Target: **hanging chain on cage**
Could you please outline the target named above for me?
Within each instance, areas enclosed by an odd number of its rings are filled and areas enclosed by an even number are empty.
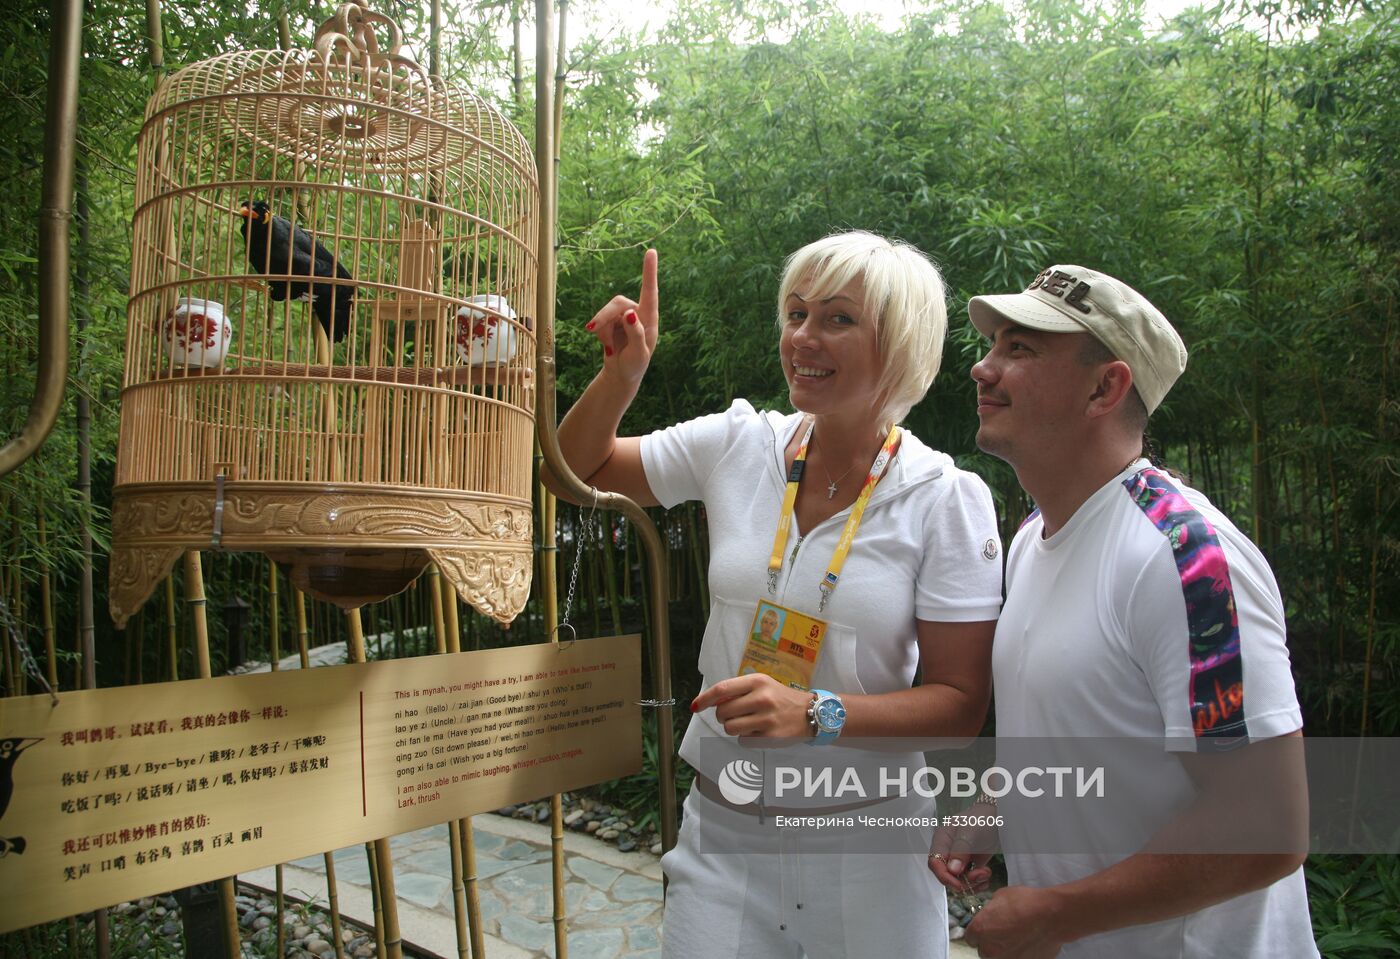
[[[16,651],[22,665],[23,672],[31,678],[47,693],[51,696],[56,704],[58,697],[47,681],[23,639],[19,627],[4,599],[0,597],[0,622]],[[14,689],[18,689],[17,683]]]
[[[563,609],[560,621],[556,627],[556,633],[567,628],[571,635],[570,644],[577,639],[577,631],[569,621],[576,590],[578,574],[581,564],[581,557],[592,536],[592,532],[597,520],[597,492],[596,488],[593,492],[593,502],[582,519],[576,539],[575,552]]]

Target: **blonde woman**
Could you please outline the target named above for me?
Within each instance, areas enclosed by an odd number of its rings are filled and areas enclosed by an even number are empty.
[[[911,836],[909,855],[875,855],[859,829],[814,834],[778,829],[762,802],[736,805],[718,780],[736,761],[766,762],[773,754],[745,748],[738,736],[793,737],[821,746],[858,738],[975,735],[988,706],[991,639],[1001,600],[1001,563],[991,498],[983,483],[897,425],[930,386],[939,368],[946,325],[945,289],[935,266],[917,249],[862,231],[825,237],[790,256],[779,289],[777,353],[795,412],[757,411],[748,402],[642,437],[618,437],[616,428],[642,383],[658,335],[658,255],[645,254],[640,299],[614,297],[587,325],[603,346],[603,367],[560,425],[560,444],[573,470],[593,486],[666,508],[687,500],[703,500],[709,520],[711,609],[699,659],[704,685],[679,754],[698,770],[677,847],[662,860],[669,879],[663,952],[670,959],[749,957],[943,956],[947,951],[946,900],[923,866],[928,845]],[[751,637],[762,630],[764,607],[783,610],[776,651],[767,654]],[[898,797],[869,806],[869,814],[931,812],[929,800]]]

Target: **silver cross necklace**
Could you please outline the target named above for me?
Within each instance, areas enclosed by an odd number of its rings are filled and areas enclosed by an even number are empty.
[[[826,488],[828,500],[832,500],[838,491],[838,485],[851,471],[854,467],[854,464],[833,481],[824,464],[823,463],[823,471],[829,482]]]

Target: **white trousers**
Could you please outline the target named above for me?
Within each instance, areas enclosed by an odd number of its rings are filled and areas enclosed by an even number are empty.
[[[668,878],[663,935],[663,959],[945,959],[949,950],[945,891],[927,869],[930,829],[907,828],[907,853],[871,852],[870,832],[864,827],[816,829],[806,826],[782,827],[771,813],[764,819],[728,808],[691,789],[677,846],[663,857],[662,866]],[[858,811],[878,816],[892,811],[882,804]]]

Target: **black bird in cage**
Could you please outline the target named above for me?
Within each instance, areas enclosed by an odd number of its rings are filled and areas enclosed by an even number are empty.
[[[257,273],[274,274],[353,280],[352,276],[323,246],[312,239],[311,235],[285,218],[272,214],[267,203],[261,200],[250,203],[244,200],[237,214],[245,219],[240,228],[245,240],[250,265]],[[273,300],[280,301],[291,298],[310,302],[313,311],[332,342],[340,342],[348,334],[355,292],[355,286],[325,282],[308,283],[295,280],[269,279],[267,283]]]

